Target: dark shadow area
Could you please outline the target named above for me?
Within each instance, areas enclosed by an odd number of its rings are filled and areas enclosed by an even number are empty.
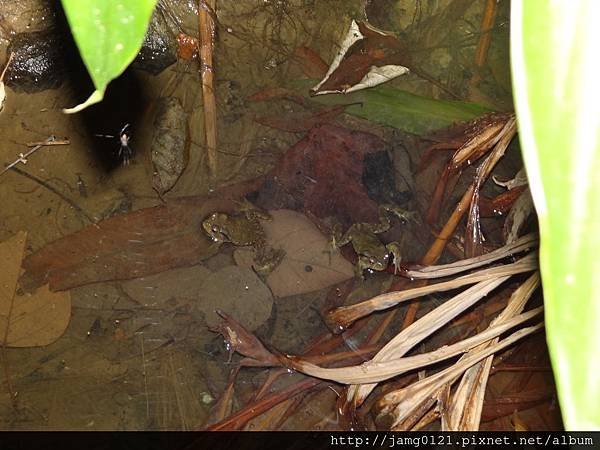
[[[119,133],[126,124],[130,125],[129,134],[135,137],[139,122],[147,101],[143,88],[143,84],[135,70],[127,69],[121,76],[111,82],[105,93],[103,101],[87,108],[73,116],[79,123],[79,133],[86,138],[93,154],[102,169],[109,172],[121,164]],[[64,46],[65,64],[65,80],[69,87],[72,94],[62,107],[70,107],[85,101],[94,90],[94,85],[79,55],[76,45],[70,32],[64,12],[59,2],[57,2],[56,31]],[[96,135],[115,136],[111,138],[97,136]],[[130,147],[135,150],[134,141]]]

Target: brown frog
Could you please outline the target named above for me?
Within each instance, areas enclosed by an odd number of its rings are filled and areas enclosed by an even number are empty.
[[[219,246],[225,243],[231,243],[236,246],[251,247],[255,250],[255,257],[253,266],[257,273],[265,275],[271,272],[281,261],[285,254],[284,250],[274,250],[266,245],[265,232],[259,220],[272,220],[271,216],[266,212],[257,209],[248,203],[242,205],[241,212],[230,215],[222,212],[216,212],[207,217],[202,223],[202,227],[206,234]]]
[[[390,254],[393,255],[393,263],[396,274],[400,266],[401,259],[400,248],[400,244],[396,242],[391,242],[385,245],[380,240],[376,235],[385,232],[391,228],[390,215],[394,215],[404,223],[414,217],[414,213],[399,208],[393,205],[386,204],[379,207],[379,223],[374,224],[368,223],[362,223],[354,224],[342,235],[337,225],[333,230],[333,244],[334,248],[339,248],[349,243],[351,243],[355,252],[358,256],[358,261],[356,267],[356,273],[359,278],[364,279],[363,270],[368,269],[374,271],[382,271],[386,269],[390,262]]]

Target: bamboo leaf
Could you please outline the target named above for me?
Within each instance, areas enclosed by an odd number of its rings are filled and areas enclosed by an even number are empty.
[[[321,95],[311,98],[317,102],[328,105],[351,105],[344,109],[346,113],[415,134],[423,134],[450,126],[455,123],[471,120],[493,110],[481,105],[467,102],[448,100],[440,100],[421,96],[389,86],[378,86],[373,88],[342,95]],[[293,81],[292,86],[305,92],[316,82],[311,79]]]

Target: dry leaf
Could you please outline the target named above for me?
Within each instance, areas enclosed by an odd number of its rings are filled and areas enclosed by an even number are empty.
[[[215,211],[232,212],[237,204],[233,201],[262,185],[262,178],[248,181],[224,187],[207,196],[182,198],[164,205],[141,209],[128,214],[114,216],[50,243],[25,259],[22,266],[27,270],[20,280],[21,287],[27,290],[49,283],[52,290],[65,290],[82,285],[104,281],[131,279],[146,276],[179,267],[192,266],[216,253],[214,245],[200,230],[202,220],[209,214]]]
[[[153,169],[153,187],[161,196],[173,188],[186,167],[188,159],[188,132],[187,117],[179,100],[174,97],[159,99],[157,111],[154,122],[154,134],[151,149],[151,157]]]
[[[26,232],[21,231],[14,236],[0,244],[0,258],[2,269],[0,273],[0,321],[3,327],[9,312],[10,304],[13,298],[16,289],[16,285],[20,272],[21,262],[23,257],[27,235]],[[0,335],[1,340],[4,335]]]
[[[353,20],[340,48],[324,78],[311,90],[311,95],[317,95],[335,93],[348,93],[376,86],[409,72],[409,68],[405,66],[408,61],[408,55],[402,43],[391,33],[379,30],[366,22],[357,22]]]
[[[51,293],[47,285],[39,289],[35,293],[19,296],[15,294],[17,280],[21,270],[21,263],[24,252],[27,233],[20,232],[8,240],[0,244],[0,259],[3,263],[0,273],[0,336],[2,343],[8,347],[26,347],[47,345],[58,339],[64,332],[70,320],[71,304],[69,293]]]
[[[283,297],[316,291],[344,281],[354,276],[353,266],[337,252],[330,252],[329,241],[306,216],[291,210],[269,211],[274,220],[261,222],[266,233],[267,245],[274,249],[281,249],[285,250],[285,256],[281,262],[267,278],[266,282],[275,296]],[[238,262],[242,253],[236,252]]]
[[[28,347],[49,345],[58,339],[64,332],[69,324],[71,313],[71,301],[69,292],[50,292],[48,285],[45,285],[32,294],[27,294],[20,296],[15,295],[13,299],[14,303],[9,325],[9,329],[6,341],[7,347]],[[0,334],[5,332],[3,323],[0,327]]]

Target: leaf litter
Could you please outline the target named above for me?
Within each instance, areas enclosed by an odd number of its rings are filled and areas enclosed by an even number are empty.
[[[262,222],[268,246],[275,249],[281,249],[286,252],[280,264],[266,278],[266,283],[276,297],[284,297],[317,291],[331,286],[354,277],[353,266],[337,252],[331,252],[329,241],[307,217],[295,211],[289,210],[270,211],[273,220]],[[235,253],[237,262],[241,265],[248,265],[252,261],[251,251],[244,249],[238,249]]]
[[[20,232],[0,245],[0,258],[3,262],[3,269],[0,275],[0,336],[2,336],[2,345],[6,347],[31,347],[48,345],[57,340],[64,332],[68,326],[71,314],[71,302],[69,293],[54,293],[50,292],[47,285],[41,287],[33,293],[28,293],[20,295],[16,293],[17,282],[21,269],[21,262],[23,257],[27,235],[25,232]]]

